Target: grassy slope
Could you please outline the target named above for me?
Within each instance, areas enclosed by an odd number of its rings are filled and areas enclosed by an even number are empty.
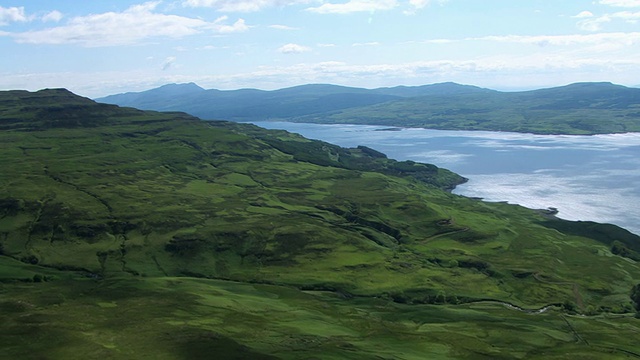
[[[461,180],[453,174],[431,166],[391,161],[368,149],[345,150],[282,132],[268,132],[255,127],[229,123],[205,123],[181,114],[150,113],[97,104],[59,89],[36,93],[12,92],[1,95],[0,139],[4,168],[0,176],[0,324],[0,347],[14,357],[68,358],[81,352],[91,358],[198,358],[216,352],[239,358],[297,358],[314,355],[329,358],[368,358],[375,355],[397,358],[423,358],[426,353],[438,358],[565,357],[568,352],[577,358],[640,351],[632,340],[640,328],[635,318],[603,314],[631,312],[630,289],[640,280],[640,270],[634,261],[610,254],[611,235],[633,250],[637,250],[638,238],[616,227],[603,227],[594,237],[584,224],[548,219],[538,212],[506,204],[489,204],[456,196],[439,189]],[[486,300],[501,301],[532,309],[555,303],[597,317],[574,317],[558,306],[546,313],[533,315]]]

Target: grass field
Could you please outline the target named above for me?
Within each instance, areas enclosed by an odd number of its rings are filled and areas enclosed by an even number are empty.
[[[254,126],[222,122],[204,122],[183,114],[146,112],[97,104],[61,90],[0,93],[0,162],[0,335],[0,348],[8,358],[118,358],[188,359],[199,358],[335,358],[444,359],[455,358],[639,358],[637,337],[640,327],[630,294],[640,280],[640,269],[632,255],[640,249],[639,237],[615,226],[558,220],[538,211],[501,203],[489,203],[457,196],[445,191],[465,179],[432,165],[393,161],[368,148],[344,149],[280,131],[267,131]]]
[[[107,280],[75,279],[2,286],[4,300],[0,304],[4,314],[0,329],[0,345],[6,358],[72,358],[95,359],[111,358],[162,359],[277,359],[321,358],[326,359],[357,359],[378,358],[401,359],[518,359],[625,359],[637,356],[637,319],[602,315],[591,317],[568,315],[555,308],[541,314],[529,314],[497,304],[485,303],[458,305],[405,305],[377,298],[359,297],[347,299],[333,293],[317,291],[301,291],[288,287],[180,277],[144,278],[119,277]]]

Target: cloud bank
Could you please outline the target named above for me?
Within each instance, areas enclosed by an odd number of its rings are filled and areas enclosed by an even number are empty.
[[[188,7],[202,7],[213,8],[222,12],[254,12],[262,10],[269,7],[281,7],[293,5],[310,3],[310,0],[187,0],[183,2],[183,6]]]
[[[3,35],[13,37],[17,43],[38,44],[76,44],[89,47],[128,45],[150,39],[166,37],[173,38],[179,38],[204,32],[223,34],[247,31],[249,28],[243,19],[239,19],[232,24],[227,24],[228,16],[223,16],[211,22],[200,19],[159,13],[154,11],[160,2],[156,1],[132,6],[122,12],[111,12],[75,17],[69,20],[65,25],[38,30],[16,33],[5,33]],[[50,20],[62,19],[62,13],[52,12],[45,17]],[[20,11],[12,10],[12,19],[21,19],[23,15]]]
[[[345,14],[357,12],[371,12],[389,10],[396,8],[399,5],[397,0],[351,0],[345,3],[324,3],[317,7],[312,7],[305,9],[308,11],[321,14]]]
[[[626,7],[630,8],[635,7],[640,7],[640,0],[600,0],[599,3],[603,5],[607,5],[617,7]]]
[[[24,22],[28,21],[27,17],[25,16],[24,7],[15,7],[5,8],[0,5],[0,26],[8,25],[9,23],[16,22]]]
[[[283,46],[278,49],[278,52],[285,54],[295,54],[307,52],[311,51],[310,47],[300,45],[292,43],[290,43]]]

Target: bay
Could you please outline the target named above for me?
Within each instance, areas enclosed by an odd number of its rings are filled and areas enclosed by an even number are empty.
[[[517,133],[466,131],[448,131],[413,128],[389,128],[380,126],[273,122],[254,122],[259,126],[270,129],[281,129],[300,134],[308,138],[321,140],[345,147],[364,145],[385,153],[391,158],[429,163],[451,170],[469,179],[467,183],[457,187],[453,192],[465,196],[482,198],[486,201],[504,201],[536,209],[552,207],[559,209],[558,217],[569,220],[593,221],[616,224],[640,235],[640,133],[585,136],[561,135],[537,135]]]

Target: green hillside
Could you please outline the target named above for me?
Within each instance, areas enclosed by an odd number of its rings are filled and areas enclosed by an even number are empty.
[[[485,203],[446,192],[466,179],[434,165],[395,161],[368,147],[346,149],[281,131],[269,131],[250,125],[226,122],[205,122],[182,113],[156,113],[96,103],[58,88],[34,93],[23,91],[0,92],[0,265],[0,351],[8,359],[213,359],[370,359],[631,358],[640,356],[636,310],[640,305],[639,237],[617,226],[558,220],[545,212],[502,203]]]

